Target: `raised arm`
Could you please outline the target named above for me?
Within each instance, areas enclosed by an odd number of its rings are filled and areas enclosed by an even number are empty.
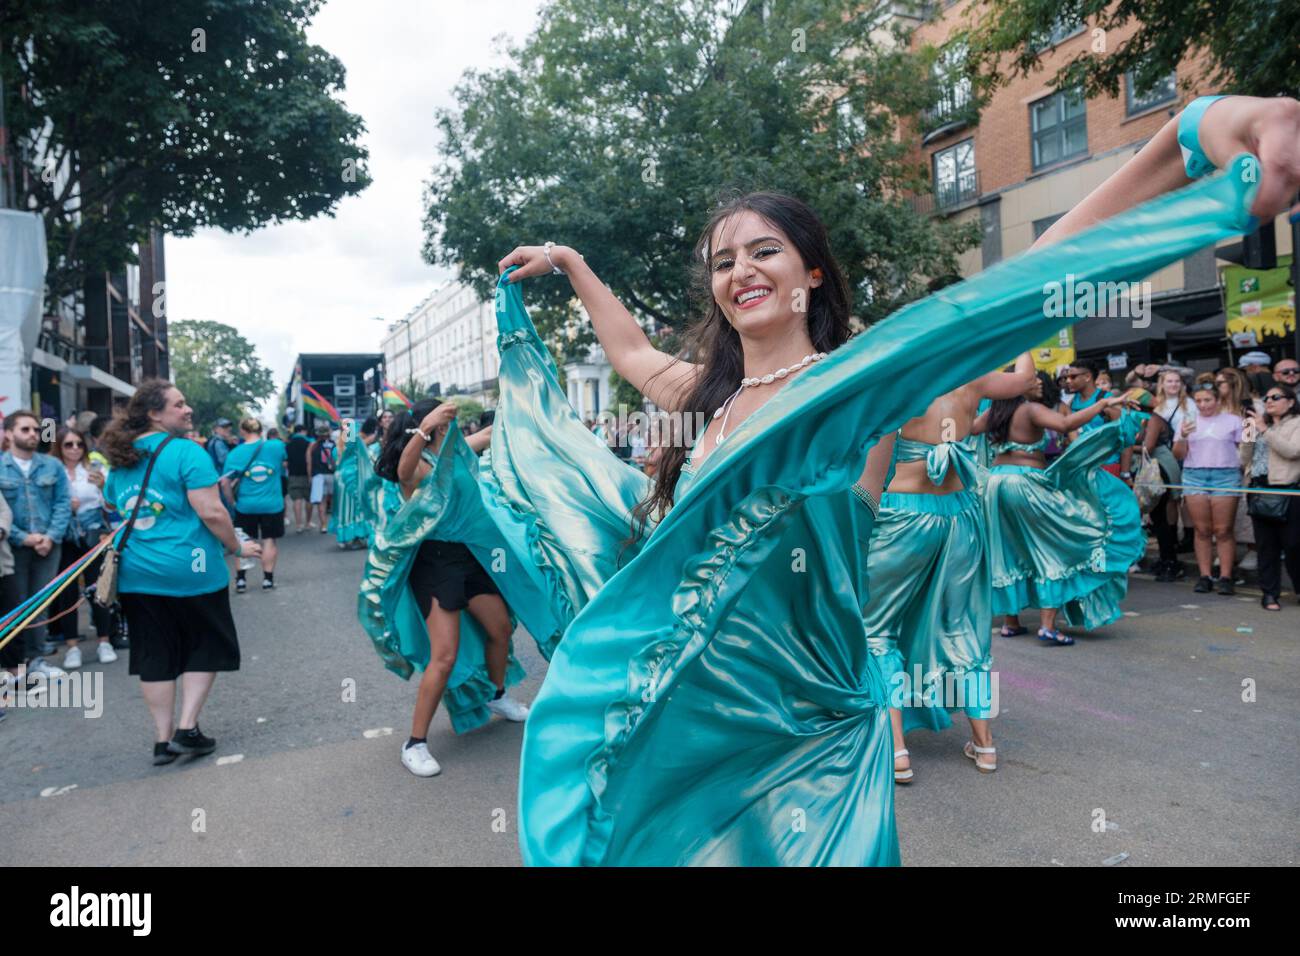
[[[466,444],[477,454],[481,454],[490,444],[493,425],[488,426],[466,437]]]
[[[1036,371],[1032,356],[1028,351],[1018,357],[1013,372],[994,371],[987,374],[976,380],[973,384],[977,393],[981,397],[992,399],[1011,399],[1023,394],[1033,383],[1036,376]]]
[[[1030,403],[1029,417],[1032,424],[1064,434],[1073,432],[1105,410],[1112,408],[1125,400],[1123,394],[1096,401],[1086,408],[1068,415],[1064,415],[1038,403]]]
[[[1289,98],[1229,96],[1212,103],[1204,112],[1199,128],[1199,142],[1209,160],[1220,169],[1246,151],[1258,157],[1261,164],[1259,189],[1250,213],[1264,223],[1286,209],[1300,182],[1300,102]],[[1051,244],[1154,197],[1189,184],[1177,138],[1179,115],[1169,120],[1139,152],[1047,230],[1033,245]]]
[[[397,477],[404,497],[409,499],[429,471],[430,465],[423,460],[422,453],[426,446],[435,455],[440,447],[447,426],[457,415],[457,407],[450,402],[443,402],[430,412],[419,425],[416,433],[412,434],[404,447],[397,466]]]
[[[565,273],[588,314],[597,337],[615,371],[660,408],[669,411],[680,409],[696,380],[700,366],[676,358],[655,348],[634,318],[599,279],[576,251],[566,246],[551,246],[549,263],[543,246],[519,246],[499,262],[499,273],[514,265],[520,267],[510,278],[510,282],[551,273],[551,262]]]

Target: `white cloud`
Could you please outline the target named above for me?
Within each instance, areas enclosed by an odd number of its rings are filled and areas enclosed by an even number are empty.
[[[378,316],[390,322],[403,316],[451,273],[421,260],[423,190],[436,156],[435,109],[453,106],[452,90],[466,68],[487,69],[504,64],[494,39],[503,33],[517,44],[535,27],[539,0],[330,0],[309,29],[309,38],[339,58],[347,70],[345,103],[364,118],[372,184],[358,196],[342,201],[333,217],[267,228],[245,236],[206,229],[188,239],[169,238],[166,247],[168,317],[172,320],[210,319],[234,326],[253,343],[283,389],[299,352],[378,352],[386,324],[371,320]]]

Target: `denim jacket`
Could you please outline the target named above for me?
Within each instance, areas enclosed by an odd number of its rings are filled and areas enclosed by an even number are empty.
[[[15,462],[12,452],[0,453],[0,489],[14,514],[10,538],[14,546],[21,546],[28,533],[48,534],[57,544],[67,533],[71,514],[69,485],[64,467],[52,457],[38,453],[34,455],[29,472],[25,475]]]

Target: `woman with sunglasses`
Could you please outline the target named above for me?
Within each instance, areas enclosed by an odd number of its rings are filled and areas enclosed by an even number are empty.
[[[1262,481],[1252,481],[1252,485],[1300,491],[1300,413],[1294,388],[1276,383],[1266,391],[1263,398],[1265,411],[1262,415],[1251,411],[1244,429],[1245,437],[1254,439],[1241,444],[1242,462],[1252,461],[1254,451],[1262,446],[1267,447],[1267,472]],[[1255,514],[1251,516],[1257,544],[1259,580],[1262,592],[1261,605],[1266,610],[1279,611],[1280,567],[1284,559],[1293,590],[1300,594],[1300,494],[1284,497],[1281,518]]]
[[[62,542],[59,571],[68,568],[93,548],[110,529],[104,508],[103,489],[105,478],[103,469],[86,464],[86,441],[83,432],[64,426],[56,434],[54,453],[67,472],[71,498],[72,516]],[[68,587],[53,602],[50,609],[51,620],[57,617],[52,628],[63,638],[66,647],[61,666],[69,670],[81,667],[83,662],[79,643],[78,612],[73,609],[80,599],[86,582],[96,580],[102,558],[88,566],[77,585]],[[91,619],[98,637],[97,656],[99,662],[105,664],[117,661],[117,655],[111,644],[112,620],[110,610],[90,601]]]
[[[1198,593],[1209,593],[1216,587],[1212,572],[1214,550],[1217,546],[1219,562],[1218,594],[1233,595],[1233,573],[1236,543],[1233,532],[1238,502],[1238,486],[1241,474],[1237,447],[1242,439],[1242,418],[1223,409],[1215,382],[1198,382],[1193,393],[1198,412],[1197,420],[1184,420],[1174,447],[1175,456],[1182,461],[1186,499],[1195,530],[1194,546],[1200,577],[1194,589]]]

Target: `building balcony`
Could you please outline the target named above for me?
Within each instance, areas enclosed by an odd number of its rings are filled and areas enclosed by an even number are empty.
[[[972,100],[968,85],[949,88],[935,106],[921,114],[922,146],[926,145],[978,122],[979,112]]]
[[[920,215],[947,214],[967,206],[979,198],[981,194],[979,170],[972,170],[961,174],[954,180],[937,185],[932,193],[911,197],[909,201],[914,211]]]

